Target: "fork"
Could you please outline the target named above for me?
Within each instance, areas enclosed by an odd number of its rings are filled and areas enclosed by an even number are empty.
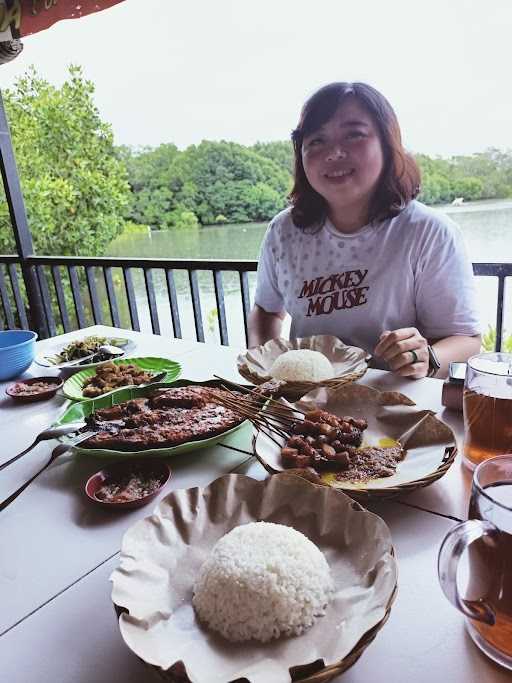
[[[45,470],[62,454],[69,450],[74,446],[90,438],[95,432],[89,431],[81,434],[76,438],[65,444],[58,444],[53,450],[49,459],[46,464],[27,481],[3,501],[0,504],[0,511],[4,510]]]

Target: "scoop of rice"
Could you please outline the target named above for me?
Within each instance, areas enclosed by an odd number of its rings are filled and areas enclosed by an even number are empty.
[[[271,376],[279,380],[294,381],[310,381],[317,382],[332,378],[334,375],[334,370],[332,365],[325,355],[317,351],[305,349],[290,350],[277,357],[270,369]]]
[[[299,635],[313,625],[315,618],[323,615],[335,589],[324,554],[306,536],[292,528],[275,523],[257,522],[236,527],[220,539],[201,568],[194,588],[193,605],[201,621],[231,641],[244,641],[252,639],[265,642],[283,635]]]

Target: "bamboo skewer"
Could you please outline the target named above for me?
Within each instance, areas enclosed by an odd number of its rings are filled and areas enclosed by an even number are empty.
[[[275,399],[271,397],[266,397],[258,391],[254,390],[230,380],[226,379],[214,374],[215,378],[223,382],[232,386],[236,387],[236,389],[245,393],[248,393],[254,396],[256,400],[262,401],[269,402],[273,405],[275,404],[277,407],[304,415],[307,413],[295,407],[289,406],[291,407],[286,406]],[[226,388],[227,392],[230,390]]]
[[[261,413],[260,409],[256,412],[251,408],[242,404],[241,401],[234,401],[218,395],[212,395],[212,399],[216,402],[245,417],[251,421],[258,429],[262,430],[265,428],[282,437],[286,438],[289,434],[283,429],[276,425],[269,419]]]
[[[262,413],[262,401],[246,400],[233,394],[229,389],[223,389],[229,396],[229,398],[225,396],[219,396],[218,399],[230,404],[233,409],[241,410],[242,408],[250,412],[261,415]],[[292,410],[282,406],[280,410],[272,406],[270,407],[267,406],[264,411],[265,417],[269,416],[277,421],[284,423],[292,423],[298,421],[293,415]]]
[[[271,409],[261,410],[261,404],[248,403],[238,398],[229,399],[228,397],[215,395],[214,400],[235,412],[242,415],[251,421],[254,425],[260,429],[265,427],[281,437],[286,438],[290,436],[291,428],[297,420],[292,416],[281,413],[274,413]]]
[[[274,401],[262,411],[263,403],[268,403],[268,399],[257,392],[245,392],[254,395],[245,397],[236,394],[226,387],[222,387],[225,393],[220,394],[214,390],[210,392],[210,396],[213,401],[235,412],[251,421],[254,426],[274,441],[277,445],[282,447],[271,435],[275,435],[285,439],[290,436],[292,426],[297,420],[293,412],[300,412]]]

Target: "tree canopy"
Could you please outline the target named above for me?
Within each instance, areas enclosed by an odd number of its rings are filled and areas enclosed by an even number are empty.
[[[458,197],[462,197],[467,200],[503,198],[512,196],[512,151],[505,152],[494,148],[490,148],[483,152],[465,156],[456,156],[449,159],[438,158],[432,158],[422,154],[416,156],[422,175],[422,190],[419,198],[427,204],[435,204],[449,202]]]
[[[268,220],[287,205],[287,196],[292,184],[293,152],[291,142],[284,141],[257,143],[251,147],[224,141],[218,142],[204,141],[200,144],[180,151],[171,143],[151,149],[133,150],[122,148],[134,197],[133,221],[149,225],[154,229],[164,229],[189,225],[196,219],[201,224],[228,222],[237,223]],[[422,181],[419,199],[428,204],[447,203],[460,196],[467,200],[502,198],[512,196],[512,153],[490,148],[484,152],[466,156],[459,156],[448,159],[420,154],[414,156],[421,169]]]
[[[291,172],[269,156],[236,143],[203,141],[198,145],[193,145],[180,152],[173,144],[163,144],[156,148],[138,150],[131,153],[128,148],[123,148],[120,154],[126,161],[134,199],[132,221],[146,223],[157,230],[189,225],[195,221],[204,224],[266,220],[284,207],[291,182]]]
[[[30,228],[36,252],[42,254],[75,254],[100,255],[116,235],[124,230],[125,216],[130,214],[131,195],[126,165],[116,154],[111,127],[102,121],[93,101],[94,84],[84,79],[80,67],[70,67],[68,78],[60,88],[56,88],[39,76],[33,68],[17,81],[14,87],[2,92],[7,115]],[[2,187],[3,201],[0,201],[0,253],[12,251],[14,246],[10,219]]]

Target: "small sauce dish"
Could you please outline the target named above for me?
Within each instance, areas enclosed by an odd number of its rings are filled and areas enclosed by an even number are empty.
[[[23,402],[33,402],[52,398],[63,385],[63,381],[60,377],[54,376],[47,376],[43,377],[37,377],[16,382],[10,385],[6,389],[6,394],[16,401]]]
[[[167,463],[156,459],[141,460],[137,459],[130,459],[109,465],[91,476],[86,483],[85,492],[90,500],[101,507],[118,510],[142,507],[158,496],[171,477],[171,469]]]

